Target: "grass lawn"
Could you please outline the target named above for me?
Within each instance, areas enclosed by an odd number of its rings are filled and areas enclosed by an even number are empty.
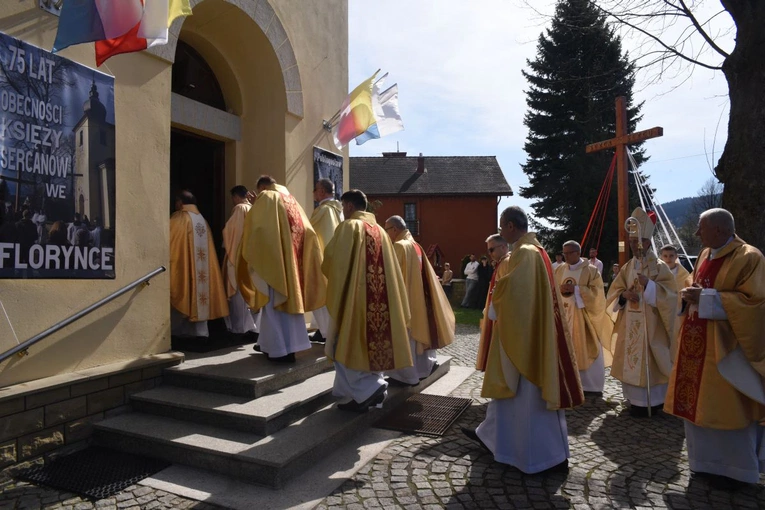
[[[482,310],[478,309],[466,308],[462,308],[458,306],[453,306],[453,310],[455,315],[456,323],[461,324],[479,326],[482,315]]]

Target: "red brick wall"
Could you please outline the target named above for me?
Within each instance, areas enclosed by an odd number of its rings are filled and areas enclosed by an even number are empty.
[[[497,197],[477,197],[369,196],[369,201],[380,200],[383,204],[376,212],[378,223],[383,224],[387,218],[393,215],[404,216],[404,203],[413,203],[417,204],[417,216],[420,223],[420,232],[416,239],[426,250],[432,244],[438,244],[444,254],[446,262],[450,262],[456,278],[464,278],[464,275],[458,274],[462,257],[472,252],[478,258],[486,253],[485,239],[490,235],[497,232]]]

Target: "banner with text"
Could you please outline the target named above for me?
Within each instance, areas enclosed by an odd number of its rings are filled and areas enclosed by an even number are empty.
[[[328,151],[318,147],[314,147],[314,183],[323,178],[327,178],[334,183],[335,191],[335,199],[339,199],[343,192],[343,156]],[[314,207],[318,206],[318,203],[314,202]]]
[[[114,78],[0,33],[0,278],[114,278],[115,202],[115,159]]]

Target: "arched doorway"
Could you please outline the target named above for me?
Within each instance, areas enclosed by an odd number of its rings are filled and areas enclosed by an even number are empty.
[[[188,189],[196,196],[198,208],[210,225],[219,257],[222,244],[222,230],[225,224],[228,194],[225,189],[225,142],[182,129],[173,127],[171,133],[170,174],[170,188],[172,195],[183,189]],[[202,56],[188,44],[178,40],[172,76],[172,93],[219,110],[226,111],[226,104],[222,90],[214,73]],[[170,204],[174,208],[174,197],[171,197]]]

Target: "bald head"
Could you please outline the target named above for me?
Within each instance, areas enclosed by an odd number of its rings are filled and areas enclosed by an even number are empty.
[[[719,208],[714,208],[703,212],[700,217],[696,234],[700,239],[703,246],[715,249],[719,248],[725,245],[731,237],[735,236],[735,224],[733,216],[729,211]]]
[[[407,226],[405,220],[401,216],[395,215],[390,217],[385,221],[384,228],[391,240],[396,240],[403,231],[407,230]]]
[[[734,235],[735,231],[735,223],[733,215],[727,210],[720,208],[714,208],[706,211],[700,215],[700,219],[706,219],[709,226],[719,228],[723,234],[727,234],[728,237]]]

